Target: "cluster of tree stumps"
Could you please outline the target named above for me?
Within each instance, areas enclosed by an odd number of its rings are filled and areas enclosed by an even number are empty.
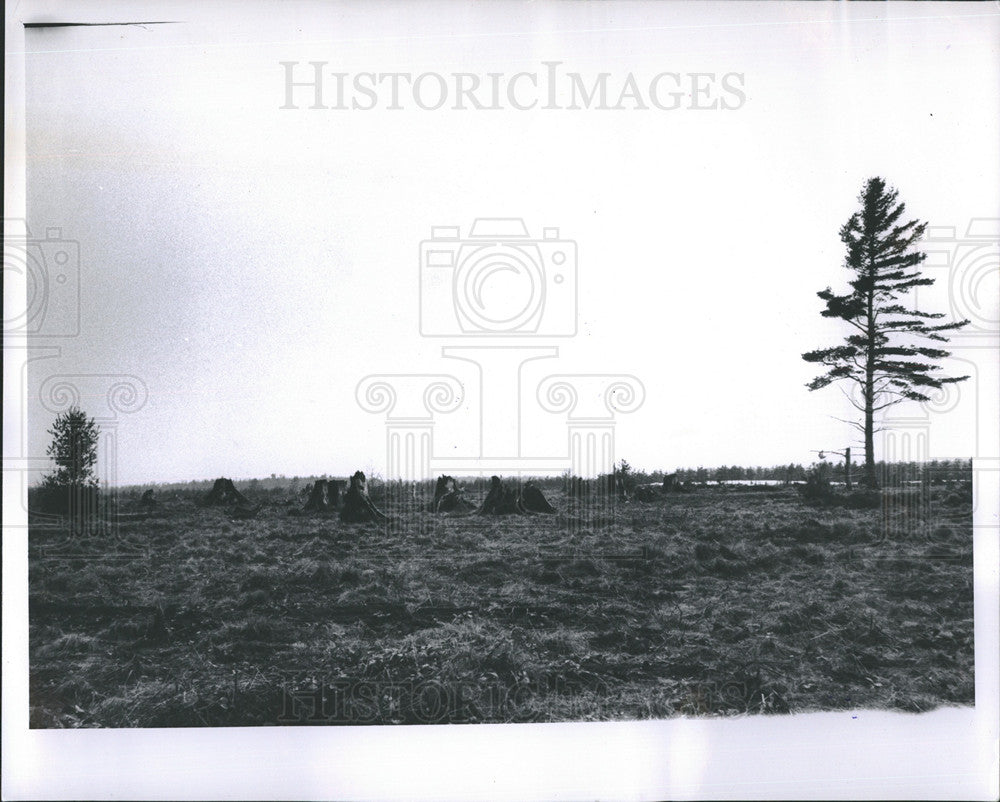
[[[541,490],[533,482],[529,481],[522,486],[518,485],[505,485],[498,476],[492,476],[489,490],[484,500],[476,511],[477,515],[500,515],[537,513],[552,514],[557,512],[545,498]]]
[[[432,500],[418,503],[415,509],[434,514],[494,516],[542,514],[555,514],[559,512],[549,501],[536,481],[507,480],[493,475],[483,497],[478,503],[469,497],[465,488],[454,476],[442,475],[436,480]],[[347,480],[322,478],[303,489],[304,503],[288,510],[288,516],[337,515],[345,523],[387,522],[392,519],[371,497],[367,476],[361,471],[357,471]],[[617,471],[588,480],[575,476],[568,477],[566,488],[568,498],[579,500],[602,498],[612,501],[653,501],[668,493],[683,491],[683,483],[676,481],[676,474],[668,474],[660,484],[636,485],[626,471]],[[269,504],[294,505],[295,501],[253,503],[229,478],[221,477],[215,480],[209,492],[194,501],[199,508],[221,508],[231,520],[251,520]],[[150,510],[161,506],[152,489],[146,489],[136,503],[140,509]],[[386,498],[390,514],[396,509],[389,494]],[[416,498],[416,483],[412,489],[412,498]]]
[[[388,516],[374,504],[369,494],[367,479],[363,472],[357,471],[348,480],[320,479],[314,482],[304,507],[300,510],[291,510],[288,515],[299,516],[310,514],[337,514],[341,521],[354,523],[387,521]]]
[[[340,510],[341,505],[341,492],[345,483],[337,480],[320,479],[315,481],[303,511],[308,512],[327,512]]]
[[[557,510],[546,497],[541,487],[534,481],[510,481],[494,475],[481,502],[477,503],[469,498],[464,487],[451,475],[442,475],[436,481],[432,499],[419,507],[429,513],[490,516],[502,515],[556,514]],[[337,514],[341,521],[350,523],[385,522],[390,518],[371,498],[367,478],[362,471],[357,471],[348,480],[322,479],[314,481],[303,507],[289,510],[287,515],[296,516]],[[223,507],[235,519],[253,519],[264,505],[253,506],[250,500],[238,490],[230,479],[218,478],[208,494],[196,502],[200,507]],[[589,480],[571,477],[570,496],[580,498],[590,497],[593,488],[603,492],[605,483],[611,495],[627,500],[633,496],[635,489],[618,474]],[[143,494],[140,505],[155,504],[151,490]]]
[[[487,515],[531,514],[536,513],[553,514],[557,511],[548,501],[539,487],[532,480],[522,484],[507,484],[498,476],[493,476],[485,498],[478,505],[467,497],[465,490],[453,476],[441,475],[436,482],[433,497],[422,509],[434,514]],[[334,480],[318,480],[314,485],[304,509],[290,511],[291,515],[338,512],[341,522],[386,522],[390,517],[372,501],[369,493],[367,480],[363,472],[358,471],[350,479],[346,493],[339,492],[344,483]]]
[[[341,521],[352,522],[385,521],[387,517],[372,501],[369,494],[365,474],[359,470],[350,479],[346,492],[342,492],[345,481],[321,479],[314,483],[304,507],[300,510],[291,510],[288,514],[299,516],[312,513],[338,513]],[[243,520],[255,518],[265,505],[261,502],[255,506],[238,490],[229,478],[219,478],[215,482],[210,492],[196,503],[201,507],[223,507],[232,519]],[[150,490],[143,497],[143,503],[151,499]]]

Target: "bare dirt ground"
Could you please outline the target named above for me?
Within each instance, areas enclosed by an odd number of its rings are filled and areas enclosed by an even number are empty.
[[[198,509],[190,498],[161,502],[144,518],[125,519],[118,533],[68,539],[54,526],[33,526],[30,537],[30,702],[32,727],[125,727],[602,720],[863,708],[917,710],[974,702],[971,494],[933,487],[929,505],[918,512],[900,502],[885,510],[807,504],[794,488],[717,488],[602,509],[545,490],[560,514],[490,517],[411,514],[388,524],[343,524],[334,515],[288,516],[289,506],[270,504],[253,520],[231,521],[222,509]]]

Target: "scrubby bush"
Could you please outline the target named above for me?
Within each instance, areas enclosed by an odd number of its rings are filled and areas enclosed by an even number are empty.
[[[971,508],[973,500],[973,489],[971,481],[963,481],[943,499],[946,506],[953,507],[960,507]]]
[[[842,499],[842,505],[846,508],[864,510],[865,509],[877,509],[882,506],[883,495],[880,491],[866,488],[860,488],[844,495]]]
[[[806,501],[823,503],[833,500],[835,495],[834,491],[830,484],[829,475],[829,467],[824,462],[807,472],[805,484],[799,486],[799,490]]]
[[[80,515],[95,514],[101,509],[103,499],[97,487],[92,485],[82,485],[47,483],[41,486],[29,488],[28,495],[28,512],[64,516],[74,512]]]

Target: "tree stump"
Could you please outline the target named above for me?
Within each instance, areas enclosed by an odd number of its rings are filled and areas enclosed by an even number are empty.
[[[200,501],[200,506],[229,506],[234,505],[246,507],[251,507],[248,499],[236,489],[232,481],[227,478],[218,478],[215,482],[211,491]]]
[[[387,521],[387,516],[376,507],[369,497],[366,478],[363,472],[358,471],[350,478],[350,485],[344,497],[343,506],[340,512],[340,521],[356,523],[375,521]]]
[[[331,480],[327,480],[328,494],[328,501],[332,510],[336,510],[340,509],[343,500],[344,490],[347,483],[343,480]]]
[[[475,505],[464,497],[463,492],[453,477],[444,475],[437,480],[433,499],[429,506],[430,512],[463,512],[475,510]]]
[[[542,492],[532,481],[526,483],[521,492],[521,505],[525,511],[549,514],[556,514],[556,509],[547,501]]]
[[[520,494],[517,489],[505,487],[498,476],[491,476],[491,488],[477,511],[479,515],[496,515],[519,514],[526,512],[521,503]]]
[[[655,485],[638,485],[634,491],[634,497],[637,502],[650,503],[657,500],[658,494],[654,489]]]
[[[315,482],[303,511],[308,512],[327,512],[337,510],[340,504],[340,483],[334,480],[321,480]]]

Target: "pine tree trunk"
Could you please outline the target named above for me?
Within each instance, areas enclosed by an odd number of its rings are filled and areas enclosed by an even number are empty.
[[[876,330],[874,308],[874,292],[870,290],[868,294],[868,341],[866,359],[866,370],[864,391],[865,413],[864,435],[865,441],[865,485],[873,490],[879,486],[875,472],[874,447],[874,415],[875,393],[874,375],[876,340]],[[874,268],[871,275],[874,276]]]
[[[874,425],[873,402],[866,398],[865,417],[865,483],[867,487],[874,489],[878,487],[878,483],[876,475],[874,455]]]

